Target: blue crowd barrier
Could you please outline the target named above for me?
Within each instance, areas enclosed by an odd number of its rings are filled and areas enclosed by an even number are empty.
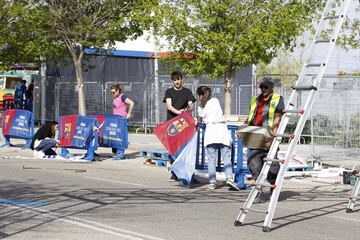
[[[5,139],[5,143],[2,145],[0,147],[6,147],[13,146],[10,141],[11,138],[20,139],[25,139],[26,143],[23,147],[24,150],[30,148],[33,135],[34,135],[34,116],[32,112],[25,110],[21,110],[9,109],[2,112],[2,122],[1,120],[2,128],[2,134]]]
[[[125,149],[127,149],[129,144],[128,139],[128,123],[127,119],[121,116],[117,115],[93,115],[89,117],[97,118],[99,125],[99,134],[98,141],[100,147],[108,147],[112,148],[117,149],[117,153],[114,155],[113,159],[115,160],[124,159]]]
[[[243,167],[243,147],[242,140],[236,137],[236,131],[240,128],[235,125],[227,125],[230,132],[232,140],[231,149],[231,161],[234,167],[235,182],[240,189],[246,189],[245,180],[245,175],[249,173],[249,169],[247,167]],[[199,132],[198,137],[197,151],[196,160],[196,169],[201,170],[206,170],[207,166],[205,162],[205,152],[204,139],[206,128],[206,124],[199,124],[197,128],[198,132]],[[224,170],[221,164],[221,155],[218,151],[218,161],[216,169],[217,172],[221,172]]]
[[[71,156],[68,150],[69,148],[78,149],[86,149],[87,153],[83,159],[91,161],[95,159],[94,152],[99,146],[98,141],[98,122],[96,118],[92,118],[84,116],[76,115],[70,115],[66,116],[60,117],[59,128],[59,133],[60,145],[61,149],[60,156],[67,158]]]

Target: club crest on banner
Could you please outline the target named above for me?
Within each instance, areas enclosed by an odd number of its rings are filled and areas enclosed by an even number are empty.
[[[5,116],[4,124],[4,128],[6,128],[8,124],[10,116],[8,115]]]
[[[72,124],[70,123],[66,123],[64,126],[64,135],[67,140],[70,136]]]
[[[187,127],[189,126],[189,123],[183,118],[181,118],[173,122],[168,126],[167,131],[169,136],[174,136],[181,132]]]

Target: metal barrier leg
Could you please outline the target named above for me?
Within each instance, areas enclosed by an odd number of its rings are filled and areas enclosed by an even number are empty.
[[[2,145],[0,147],[9,147],[13,146],[10,142],[10,138],[5,136],[5,143]]]
[[[94,149],[93,147],[89,147],[85,156],[83,159],[86,160],[91,161],[95,159],[94,153]]]
[[[113,156],[113,160],[121,160],[125,159],[125,149],[117,149],[117,151],[116,155]]]
[[[73,156],[69,153],[69,151],[64,147],[63,146],[60,150],[60,156],[67,159]]]
[[[245,175],[247,171],[247,169],[244,169],[243,166],[243,149],[242,140],[239,138],[237,142],[237,163],[235,173],[235,179],[237,186],[241,189],[246,189],[247,187],[245,184]]]
[[[31,145],[32,139],[26,139],[26,144],[21,148],[24,149],[30,149],[31,147]]]

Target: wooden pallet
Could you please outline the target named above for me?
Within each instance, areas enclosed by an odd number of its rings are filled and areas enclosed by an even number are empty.
[[[164,150],[158,150],[154,149],[156,150],[141,150],[139,156],[147,158],[144,163],[145,164],[160,166],[166,167],[168,162],[170,161],[171,157],[168,151]]]

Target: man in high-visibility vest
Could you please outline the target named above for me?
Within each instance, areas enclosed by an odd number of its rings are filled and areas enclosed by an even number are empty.
[[[267,149],[250,149],[250,153],[248,156],[248,163],[254,182],[258,177],[262,169],[264,163],[264,159],[267,155],[272,142],[279,126],[284,108],[284,102],[283,97],[278,94],[273,92],[274,84],[273,80],[270,78],[264,78],[260,83],[259,88],[261,89],[261,93],[251,99],[249,115],[244,124],[251,126],[258,126],[268,128],[272,135],[266,139],[265,145]],[[279,170],[279,163],[274,162],[270,168],[267,179],[270,184],[274,184]],[[261,203],[266,202],[267,198],[262,189],[256,197],[254,203]],[[269,193],[272,194],[272,188]]]

